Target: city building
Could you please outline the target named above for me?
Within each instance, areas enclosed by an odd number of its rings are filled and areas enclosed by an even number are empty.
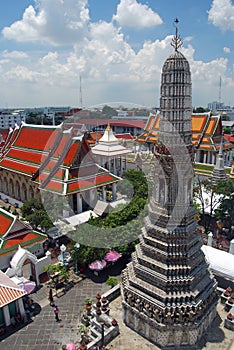
[[[15,111],[11,113],[2,111],[0,111],[0,132],[1,134],[1,129],[5,129],[14,128],[16,123],[17,124],[20,125],[22,121],[25,122],[26,115],[25,115],[24,111]]]
[[[176,27],[176,33],[172,41],[174,51],[165,61],[162,69],[160,103],[160,122],[158,130],[158,141],[155,147],[155,163],[152,167],[152,192],[148,206],[148,214],[145,218],[144,226],[131,261],[123,272],[121,290],[122,296],[123,318],[126,325],[161,348],[178,348],[182,347],[191,348],[197,344],[216,316],[216,306],[218,298],[216,290],[217,284],[210,271],[203,252],[201,236],[197,233],[197,224],[195,218],[196,211],[193,205],[193,148],[191,130],[192,103],[191,98],[191,75],[188,61],[178,49],[182,44]]]
[[[108,124],[110,125],[114,133],[118,134],[121,133],[130,133],[134,136],[139,135],[141,134],[145,126],[145,121],[141,119],[142,120],[130,120],[126,119],[122,120],[122,119],[118,120],[112,119],[90,118],[81,118],[83,119],[79,119],[79,123],[85,125],[88,131],[100,131],[104,132]]]

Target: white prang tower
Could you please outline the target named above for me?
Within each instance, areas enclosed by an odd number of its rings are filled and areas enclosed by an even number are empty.
[[[121,289],[122,297],[123,317],[125,324],[161,348],[179,348],[184,346],[191,349],[196,345],[215,317],[217,301],[216,282],[209,270],[205,257],[201,249],[202,243],[201,237],[197,230],[197,224],[195,218],[196,211],[193,205],[193,150],[191,132],[192,103],[191,98],[191,76],[189,63],[182,53],[178,51],[182,44],[176,26],[176,33],[172,40],[174,51],[166,60],[163,66],[161,78],[160,121],[158,136],[158,141],[155,147],[155,159],[153,171],[153,190],[148,206],[148,214],[145,219],[140,241],[132,255],[132,260],[123,272]]]

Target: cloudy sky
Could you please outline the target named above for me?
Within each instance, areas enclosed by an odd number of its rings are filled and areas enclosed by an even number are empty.
[[[190,62],[193,86],[193,105],[206,107],[208,102],[218,100],[221,92],[221,100],[226,104],[234,105],[234,0],[67,0],[8,0],[0,2],[0,71],[1,77],[0,108],[51,106],[80,106],[80,79],[82,87],[82,99],[83,107],[119,102],[133,103],[148,107],[159,106],[160,76],[163,62],[173,50],[170,44],[172,36],[175,32],[174,19],[179,18],[179,32],[183,42],[182,51]]]

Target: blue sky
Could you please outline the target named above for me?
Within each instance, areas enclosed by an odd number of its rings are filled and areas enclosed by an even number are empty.
[[[159,105],[160,77],[162,65],[172,50],[170,43],[175,30],[173,20],[179,17],[179,32],[183,42],[181,50],[189,61],[192,75],[193,91],[193,106],[207,106],[208,102],[219,100],[219,82],[221,76],[221,99],[226,104],[234,105],[234,73],[234,4],[233,0],[62,0],[8,0],[0,2],[0,70],[1,76],[0,107],[32,107],[58,105],[78,106],[80,102],[80,75],[82,80],[82,92],[83,108],[113,102],[128,102],[150,107]]]

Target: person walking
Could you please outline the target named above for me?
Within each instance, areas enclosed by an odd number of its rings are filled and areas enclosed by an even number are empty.
[[[54,306],[54,310],[55,318],[56,322],[60,321],[59,318],[59,309],[57,305]]]
[[[54,306],[53,292],[51,287],[50,289],[49,292],[49,299],[48,297],[51,306]]]

